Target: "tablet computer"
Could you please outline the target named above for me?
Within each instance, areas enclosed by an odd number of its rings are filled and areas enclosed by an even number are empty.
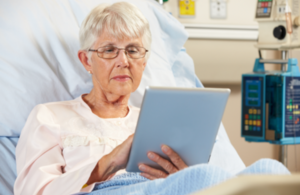
[[[127,172],[140,172],[137,165],[144,163],[150,166],[158,169],[162,169],[159,165],[152,161],[147,156],[147,152],[152,151],[167,159],[169,158],[161,151],[161,145],[165,144],[169,146],[180,155],[184,162],[189,166],[202,163],[208,163],[222,118],[231,89],[201,88],[176,88],[154,87],[147,87],[144,96],[138,121],[126,169]]]

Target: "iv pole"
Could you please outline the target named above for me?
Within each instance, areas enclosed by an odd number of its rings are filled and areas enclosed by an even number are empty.
[[[287,166],[287,145],[280,145],[279,154],[279,158],[281,163],[285,165],[286,168]],[[282,59],[282,60],[286,60],[288,57],[288,51],[281,51]],[[286,64],[282,64],[281,67],[281,69],[284,73],[286,70]]]

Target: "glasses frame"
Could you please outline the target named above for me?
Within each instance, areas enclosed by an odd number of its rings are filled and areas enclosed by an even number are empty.
[[[90,49],[87,51],[91,52],[89,51],[93,52],[97,52],[97,56],[100,58],[105,59],[112,59],[116,58],[119,54],[120,49],[121,50],[124,50],[127,57],[131,59],[140,59],[145,57],[147,52],[150,51],[146,49],[147,48],[137,46],[133,46],[131,47],[141,48],[145,49],[145,52],[144,56],[138,58],[134,58],[130,57],[127,51],[126,50],[127,46],[126,48],[120,48],[112,46],[117,49],[118,49],[118,50],[115,57],[111,58],[104,58],[99,56],[99,53],[104,53],[102,52],[97,51],[101,48],[105,48],[106,47],[101,47],[96,50],[94,49]]]

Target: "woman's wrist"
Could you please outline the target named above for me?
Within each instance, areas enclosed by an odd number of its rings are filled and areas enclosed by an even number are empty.
[[[96,182],[99,182],[107,180],[111,175],[115,174],[118,170],[117,166],[116,168],[114,163],[113,158],[112,159],[110,154],[103,156],[98,162],[95,167],[89,179],[86,184],[89,185]]]

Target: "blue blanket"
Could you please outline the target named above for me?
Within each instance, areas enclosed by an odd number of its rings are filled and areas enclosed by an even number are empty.
[[[139,175],[139,173],[128,173],[115,176],[110,180],[97,185],[88,195],[148,195],[152,194],[157,195],[179,195],[188,194],[205,189],[218,184],[228,179],[236,176],[229,173],[216,166],[205,164],[199,164],[201,165],[192,166],[169,176],[165,179],[149,180]],[[277,161],[269,159],[263,159],[256,162],[236,175],[251,174],[290,174],[286,167]]]

